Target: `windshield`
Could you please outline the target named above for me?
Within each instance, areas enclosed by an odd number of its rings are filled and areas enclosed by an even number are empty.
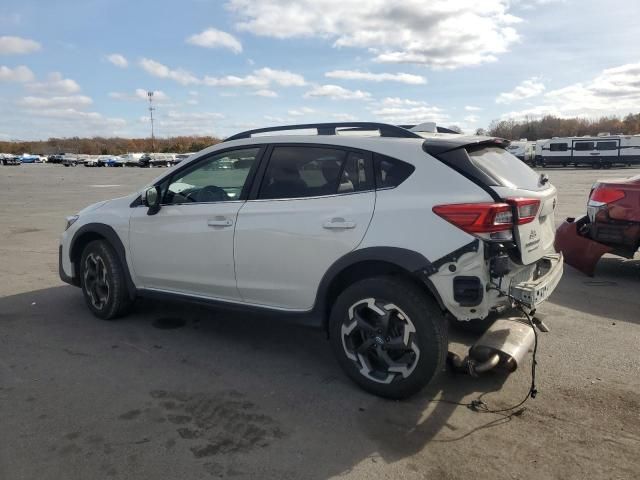
[[[469,152],[469,157],[474,166],[481,170],[489,176],[499,181],[504,186],[512,188],[518,188],[530,190],[540,190],[546,187],[539,185],[539,175],[527,165],[513,155],[502,148],[494,147],[489,147]]]

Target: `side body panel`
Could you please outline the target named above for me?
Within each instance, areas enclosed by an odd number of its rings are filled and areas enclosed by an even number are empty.
[[[172,205],[164,205],[156,215],[148,216],[145,207],[134,208],[131,218],[129,236],[132,265],[141,286],[148,289],[157,289],[189,294],[209,296],[222,299],[237,300],[239,296],[236,288],[233,258],[233,245],[234,229],[237,213],[244,202],[238,201],[213,203]]]
[[[246,202],[238,216],[235,239],[235,257],[237,284],[243,301],[253,304],[296,310],[309,310],[313,307],[319,285],[327,269],[337,260],[358,246],[368,228],[373,213],[376,195],[374,191],[350,194],[296,199],[270,200],[255,200]],[[328,224],[337,219],[342,219],[349,228],[333,228]]]

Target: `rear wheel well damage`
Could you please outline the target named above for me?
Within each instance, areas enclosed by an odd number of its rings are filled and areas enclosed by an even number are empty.
[[[69,253],[70,259],[74,267],[74,272],[76,276],[78,285],[80,285],[80,262],[83,252],[87,245],[93,241],[102,240],[106,242],[114,249],[124,271],[127,289],[130,299],[136,298],[136,288],[132,280],[127,263],[125,250],[121,240],[113,228],[104,224],[87,224],[80,228],[75,234],[71,242]]]
[[[407,280],[414,284],[436,301],[442,311],[446,311],[444,304],[437,291],[429,279],[423,273],[425,263],[421,262],[410,266],[405,262],[401,265],[391,259],[363,259],[346,265],[328,279],[326,274],[320,286],[318,307],[322,322],[322,326],[328,333],[328,321],[333,305],[340,294],[351,285],[364,279],[381,276],[396,276]],[[420,254],[415,254],[425,259]]]

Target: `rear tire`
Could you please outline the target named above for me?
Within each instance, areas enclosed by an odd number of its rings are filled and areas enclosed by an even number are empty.
[[[126,279],[123,267],[113,247],[107,242],[103,240],[96,240],[89,243],[83,251],[79,267],[81,285],[86,303],[93,314],[99,318],[106,320],[112,320],[126,313],[132,303],[126,285]]]
[[[444,368],[448,345],[447,336],[447,324],[441,311],[434,299],[412,282],[395,276],[382,276],[362,280],[346,288],[338,297],[332,309],[329,323],[331,344],[340,365],[348,376],[363,389],[378,396],[395,399],[406,398],[420,391]]]

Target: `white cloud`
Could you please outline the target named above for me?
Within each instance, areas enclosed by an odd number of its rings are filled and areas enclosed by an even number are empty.
[[[415,106],[422,106],[426,105],[426,102],[408,99],[405,99],[397,97],[386,97],[381,101],[381,105],[387,107]]]
[[[184,86],[194,84],[200,83],[200,80],[186,70],[180,69],[172,69],[154,60],[146,58],[142,58],[139,63],[140,65],[146,72],[155,77],[171,79]]]
[[[333,100],[364,100],[368,99],[372,96],[369,92],[358,90],[349,90],[337,85],[326,84],[328,85],[323,85],[317,86],[306,92],[304,96],[307,98],[314,97],[327,97]]]
[[[263,118],[267,121],[273,123],[277,123],[281,124],[285,122],[287,120],[281,117],[269,115],[264,115]]]
[[[534,97],[540,94],[545,90],[545,86],[538,77],[533,77],[523,81],[510,92],[504,92],[498,95],[496,99],[496,103],[503,104],[507,104],[516,101]]]
[[[526,116],[537,117],[544,115],[552,115],[563,117],[583,116],[592,117],[607,115],[624,114],[637,111],[640,104],[640,62],[602,70],[603,71],[592,80],[573,84],[547,92],[544,96],[544,103],[527,109],[505,113],[502,118],[522,118]]]
[[[47,95],[67,95],[79,92],[81,89],[77,82],[72,79],[66,78],[59,72],[51,72],[48,76],[46,81],[29,83],[27,87],[29,90]]]
[[[255,71],[254,74],[269,81],[285,87],[296,86],[304,86],[306,83],[304,77],[298,74],[293,73],[289,71],[277,70],[266,67]]]
[[[24,82],[28,82],[34,80],[34,75],[32,71],[27,67],[23,65],[12,68],[2,65],[0,68],[0,81]]]
[[[303,108],[295,109],[289,109],[287,113],[291,116],[302,116],[310,114],[315,113],[315,110],[311,108],[307,107],[301,107]]]
[[[51,97],[31,96],[22,97],[18,102],[19,105],[29,108],[81,108],[92,104],[93,102],[90,97],[82,95],[72,95],[70,96],[55,96]]]
[[[426,84],[427,82],[423,76],[405,73],[378,73],[364,72],[356,70],[333,70],[335,71],[326,72],[325,76],[329,78],[334,78],[346,80],[357,80],[378,82],[389,81],[415,85]]]
[[[335,120],[343,122],[350,122],[358,120],[356,116],[347,113],[335,113],[331,115]]]
[[[109,95],[112,98],[120,100],[141,100],[148,101],[148,91],[141,88],[137,88],[133,93],[119,92],[110,92]],[[163,91],[159,90],[153,91],[154,95],[154,101],[160,101],[160,102],[170,99]]]
[[[252,95],[257,96],[267,97],[274,98],[278,97],[278,95],[275,91],[267,89],[261,89],[253,92]]]
[[[26,54],[38,51],[42,48],[39,42],[33,40],[15,36],[0,36],[0,54],[8,55],[11,54]]]
[[[304,86],[306,83],[304,77],[298,74],[287,71],[277,70],[265,67],[254,71],[250,74],[242,77],[233,75],[229,75],[221,77],[206,76],[203,81],[204,84],[209,86],[232,87],[243,87],[266,88],[273,84],[286,87],[299,86]]]
[[[125,68],[129,65],[127,60],[123,55],[115,53],[112,53],[106,57],[109,62],[116,66],[120,68]]]
[[[166,136],[185,135],[215,135],[216,127],[220,126],[218,122],[226,117],[222,114],[217,112],[186,112],[171,110],[167,112],[158,112],[155,124],[160,135]],[[141,117],[141,122],[148,123],[148,117]]]
[[[86,120],[97,121],[95,120],[102,121],[104,120],[113,125],[123,125],[127,122],[123,119],[113,118],[108,119],[98,112],[88,112],[69,107],[67,108],[45,108],[34,111],[39,116],[82,121]]]
[[[467,105],[467,106],[464,107],[465,111],[473,112],[480,111],[483,109],[480,107]]]
[[[430,121],[438,123],[449,122],[449,117],[441,108],[427,104],[426,102],[400,98],[396,97],[387,97],[381,101],[379,106],[371,108],[372,113],[387,123],[404,124],[417,124]]]
[[[479,121],[479,117],[476,115],[468,115],[463,118],[465,121],[466,122],[473,124],[478,122]]]
[[[237,54],[242,52],[242,44],[234,36],[226,32],[213,28],[209,28],[198,34],[195,34],[186,39],[187,43],[207,48],[226,48]]]
[[[336,48],[348,47],[364,49],[372,53],[376,61],[382,62],[423,64],[436,68],[453,68],[495,61],[497,55],[506,52],[511,45],[520,38],[513,27],[520,19],[508,13],[510,0],[486,0],[482,2],[471,0],[429,0],[405,0],[401,2],[391,2],[387,0],[369,0],[364,8],[361,0],[299,0],[295,2],[284,2],[280,0],[229,0],[227,4],[229,9],[240,18],[236,28],[258,35],[284,39],[299,37],[330,39]]]
[[[89,112],[69,107],[55,107],[41,108],[26,108],[16,114],[16,120],[21,121],[29,127],[29,131],[33,132],[41,138],[47,138],[53,136],[94,136],[98,135],[111,136],[119,136],[129,134],[123,130],[127,123],[125,119],[106,117],[97,112]]]

